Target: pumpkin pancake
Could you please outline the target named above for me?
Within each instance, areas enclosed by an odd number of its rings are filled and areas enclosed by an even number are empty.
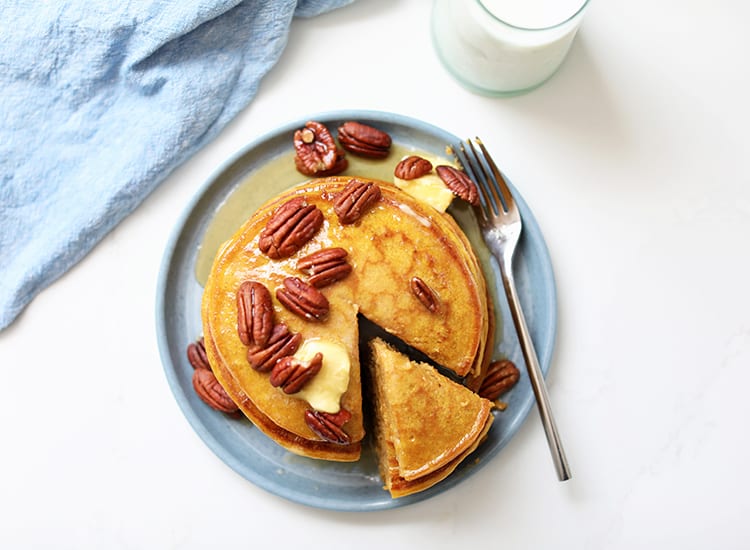
[[[380,339],[374,339],[370,344],[372,356],[369,362],[376,431],[377,451],[381,474],[392,496],[399,497],[426,489],[448,476],[483,440],[493,420],[491,402],[440,374],[430,365],[413,361]]]
[[[266,203],[222,246],[215,259],[205,287],[202,305],[203,331],[209,363],[222,386],[250,420],[267,435],[291,451],[307,457],[346,461],[357,460],[364,435],[357,318],[359,314],[465,380],[473,389],[479,386],[492,349],[493,317],[483,274],[465,235],[450,215],[438,211],[388,183],[357,177],[332,177],[312,180],[292,188]],[[267,288],[275,331],[282,326],[300,341],[293,354],[295,365],[309,366],[318,351],[323,356],[321,368],[301,391],[288,394],[271,384],[269,369],[252,367],[248,355],[271,345],[244,344],[238,332],[238,291],[248,280]],[[342,277],[311,288],[321,265],[299,263],[310,254],[335,251],[334,271]],[[315,209],[319,225],[299,239],[300,227],[290,236],[288,225],[307,223],[291,215],[286,225],[277,223],[280,215],[290,209],[301,215]],[[365,205],[342,199],[352,183],[378,188],[376,201]]]

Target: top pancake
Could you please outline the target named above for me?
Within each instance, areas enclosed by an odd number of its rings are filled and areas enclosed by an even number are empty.
[[[348,184],[352,177],[333,177],[309,181],[286,191],[261,207],[218,252],[207,281],[202,306],[204,330],[209,358],[219,381],[256,425],[292,451],[319,458],[356,460],[357,451],[325,445],[303,420],[309,403],[271,387],[268,374],[255,371],[247,362],[247,350],[238,337],[236,292],[243,281],[259,281],[271,291],[275,318],[306,339],[319,339],[340,344],[350,353],[351,367],[349,385],[340,402],[353,416],[343,427],[355,447],[364,435],[361,406],[357,314],[362,315],[443,366],[472,381],[480,380],[487,361],[492,315],[480,266],[465,236],[452,217],[423,204],[392,185],[378,180],[382,198],[352,225],[342,225],[333,209],[334,197]],[[322,321],[312,321],[292,314],[275,297],[275,291],[286,277],[305,277],[296,267],[296,260],[317,250],[339,246],[347,251],[352,270],[350,276],[320,290],[330,302],[330,311]],[[323,227],[293,256],[276,261],[259,251],[258,238],[276,209],[299,195],[323,212]],[[437,297],[437,307],[433,312],[423,305],[409,286],[413,277],[423,280]]]

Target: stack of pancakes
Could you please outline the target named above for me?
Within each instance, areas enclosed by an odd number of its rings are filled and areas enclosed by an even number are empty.
[[[481,268],[467,238],[451,216],[422,203],[389,183],[357,177],[358,181],[374,184],[380,189],[380,198],[352,223],[342,223],[333,206],[352,177],[331,177],[308,181],[277,196],[260,208],[219,250],[206,283],[202,305],[204,338],[208,360],[219,382],[243,412],[259,429],[291,452],[312,458],[342,461],[358,461],[365,432],[360,356],[368,358],[373,390],[364,394],[374,417],[378,455],[386,487],[396,497],[423,490],[447,476],[484,437],[492,421],[491,403],[472,392],[480,386],[490,359],[494,318]],[[315,409],[307,398],[285,393],[269,382],[269,373],[255,370],[248,361],[248,348],[238,336],[237,291],[246,280],[264,285],[272,297],[274,325],[284,324],[292,334],[299,334],[303,343],[332,345],[348,356],[348,382],[335,405],[346,412],[341,428],[347,437],[335,440],[312,428],[306,417]],[[351,271],[346,277],[319,289],[330,305],[326,314],[319,319],[298,315],[279,301],[275,294],[287,278],[306,278],[297,265],[298,260],[315,252],[334,248],[346,250]],[[261,236],[276,212],[289,201],[300,198],[319,209],[324,218],[320,229],[289,257],[271,258],[258,247]],[[373,343],[371,354],[360,353],[359,315],[365,317],[387,333],[463,379],[465,387],[449,380],[430,365],[413,362],[381,341]],[[418,296],[420,289],[429,293],[430,301]],[[421,286],[414,288],[415,278]]]

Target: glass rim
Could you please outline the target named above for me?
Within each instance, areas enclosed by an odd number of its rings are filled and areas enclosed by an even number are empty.
[[[583,0],[581,4],[575,12],[571,15],[558,23],[546,26],[534,27],[527,27],[513,24],[499,17],[491,12],[485,5],[484,0],[476,0],[476,2],[487,15],[493,20],[511,28],[524,31],[529,31],[533,32],[544,31],[555,29],[565,25],[580,15],[586,7],[590,0]]]

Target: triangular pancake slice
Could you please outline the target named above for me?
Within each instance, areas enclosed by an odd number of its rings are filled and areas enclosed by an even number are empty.
[[[405,496],[428,488],[446,477],[472,452],[485,437],[493,420],[491,402],[439,373],[430,365],[413,361],[379,338],[370,343],[371,350],[370,369],[374,406],[376,446],[381,474],[393,497]]]

